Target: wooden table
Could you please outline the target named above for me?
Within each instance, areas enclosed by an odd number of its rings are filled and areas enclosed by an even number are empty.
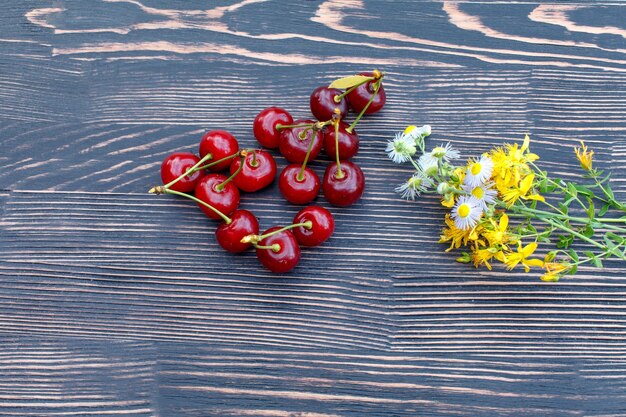
[[[492,2],[388,1],[198,2],[155,0],[8,0],[0,13],[0,410],[2,416],[385,416],[626,416],[626,268],[613,262],[602,270],[587,268],[557,284],[542,283],[535,275],[474,269],[460,264],[437,242],[444,212],[435,199],[402,202],[392,190],[411,170],[393,164],[384,154],[385,142],[408,124],[432,124],[431,144],[451,141],[466,157],[530,133],[543,167],[566,178],[578,175],[572,147],[582,138],[596,151],[596,164],[614,172],[613,185],[622,199],[626,198],[626,5],[615,2]],[[176,198],[149,196],[145,190],[159,182],[160,161],[173,150],[194,150],[203,131],[227,128],[247,147],[256,145],[250,129],[255,114],[268,105],[281,105],[300,117],[308,116],[308,95],[331,79],[375,68],[386,71],[387,108],[361,125],[362,148],[356,159],[367,175],[367,190],[359,205],[334,211],[338,225],[334,237],[321,248],[305,251],[299,268],[285,276],[275,276],[260,268],[252,252],[232,257],[219,250],[212,236],[215,227],[194,205]],[[256,212],[264,227],[288,222],[298,209],[282,201],[275,185],[262,193],[243,196],[242,206]],[[321,173],[324,161],[312,165]]]

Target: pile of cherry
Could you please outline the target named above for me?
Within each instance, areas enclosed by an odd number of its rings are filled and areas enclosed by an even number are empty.
[[[290,225],[272,227],[259,234],[259,221],[251,211],[239,209],[240,191],[251,193],[263,189],[272,183],[276,177],[277,165],[270,152],[259,149],[240,150],[236,138],[224,130],[214,130],[205,134],[200,141],[199,150],[200,157],[188,152],[177,152],[168,156],[161,165],[161,177],[164,185],[153,187],[150,193],[178,195],[194,200],[207,217],[222,221],[216,231],[216,238],[221,247],[230,252],[239,253],[254,245],[258,260],[271,271],[281,273],[294,269],[300,258],[300,246],[318,246],[328,239],[334,230],[334,219],[330,212],[321,206],[311,205],[299,211]],[[310,109],[317,120],[303,119],[296,120],[284,109],[277,107],[266,108],[257,115],[253,124],[254,135],[260,144],[269,149],[277,149],[290,162],[279,175],[279,189],[286,200],[294,204],[306,205],[317,197],[321,187],[327,201],[334,206],[345,207],[354,204],[363,194],[365,183],[364,174],[357,164],[348,160],[358,153],[359,139],[354,128],[363,115],[377,112],[385,105],[386,97],[382,84],[383,74],[376,70],[370,73],[365,73],[336,80],[328,86],[317,87],[310,96]],[[322,150],[334,161],[327,166],[322,183],[316,173],[307,164],[316,158]],[[345,119],[350,109],[358,114],[351,125]],[[229,176],[218,173],[228,170]]]

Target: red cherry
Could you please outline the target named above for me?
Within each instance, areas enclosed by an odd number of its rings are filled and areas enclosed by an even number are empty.
[[[263,146],[272,149],[279,147],[280,132],[276,130],[276,124],[289,125],[293,124],[293,117],[285,110],[278,107],[268,107],[260,112],[256,117],[253,123],[253,129],[254,135],[258,142]]]
[[[252,243],[241,243],[241,239],[246,236],[253,234],[255,235],[259,233],[259,223],[257,218],[250,211],[244,210],[235,210],[230,217],[231,223],[222,222],[217,228],[215,233],[217,241],[226,251],[234,253],[242,252],[248,249]]]
[[[358,153],[359,145],[359,138],[357,132],[353,130],[350,134],[346,129],[350,126],[346,123],[340,120],[338,131],[339,153],[339,160],[350,159]],[[324,134],[324,148],[327,155],[332,159],[336,159],[336,146],[335,131],[334,127],[329,127]]]
[[[349,161],[341,161],[341,170],[344,176],[337,179],[337,164],[333,163],[329,164],[325,172],[322,185],[325,199],[333,205],[341,207],[347,207],[357,202],[363,193],[365,185],[365,178],[363,172],[356,164]]]
[[[294,235],[290,230],[285,230],[261,240],[257,245],[264,246],[271,246],[277,244],[280,249],[276,252],[271,249],[256,248],[256,254],[260,262],[272,272],[281,273],[287,272],[291,270],[298,264],[300,257],[300,248]],[[266,230],[263,234],[272,232],[281,228],[277,226]]]
[[[235,137],[227,131],[219,130],[215,130],[206,133],[202,138],[200,142],[199,149],[200,156],[203,157],[210,153],[213,157],[208,162],[216,161],[239,152],[239,146]],[[214,172],[223,171],[229,167],[232,161],[231,160],[227,160],[208,168]]]
[[[375,81],[368,81],[355,89],[347,95],[350,106],[356,113],[360,113],[371,98],[374,92],[373,85]],[[386,93],[381,83],[378,93],[364,114],[369,114],[376,113],[384,107],[386,100]],[[373,74],[369,72],[366,72],[359,75],[372,76]]]
[[[322,85],[314,90],[310,97],[310,106],[312,114],[320,121],[326,121],[333,118],[335,108],[339,108],[342,119],[348,112],[348,102],[344,96],[338,103],[334,101],[334,97],[342,94],[341,90],[334,88],[330,88]]]
[[[281,130],[279,149],[281,154],[291,163],[301,163],[304,161],[310,141],[314,140],[309,158],[309,162],[313,160],[318,156],[322,146],[322,132],[309,129],[306,133],[304,139],[300,138],[300,133],[306,128],[301,127],[297,128],[292,128]],[[292,124],[310,124],[316,122],[309,120],[296,120]]]
[[[227,179],[224,175],[218,174],[209,174],[200,180],[196,186],[195,191],[195,197],[212,206],[225,215],[228,215],[236,210],[240,201],[239,191],[232,181],[227,183],[221,191],[216,187]],[[221,220],[222,218],[212,210],[198,202],[198,204],[202,211],[211,219]]]
[[[276,175],[277,166],[275,160],[268,152],[261,150],[255,150],[256,156],[256,165],[252,165],[255,157],[254,153],[249,151],[245,159],[243,167],[239,173],[235,176],[233,180],[236,186],[241,190],[247,192],[254,192],[263,189],[272,183]],[[241,164],[241,158],[235,158],[230,165],[230,171],[231,175],[235,173]]]
[[[308,221],[312,221],[312,227],[309,229],[302,226],[291,229],[300,245],[305,246],[318,246],[328,239],[333,233],[335,225],[334,219],[331,213],[326,209],[320,206],[310,206],[304,208],[296,214],[292,224],[304,223]]]
[[[292,164],[285,167],[281,173],[279,179],[279,189],[287,201],[296,204],[305,204],[315,199],[319,193],[320,185],[320,181],[318,176],[314,171],[307,167],[303,170],[303,178],[299,181],[298,176],[302,167],[297,164]]]
[[[194,154],[187,152],[175,152],[166,157],[161,166],[161,177],[163,184],[167,184],[181,176],[183,174],[190,168],[199,162],[199,158]],[[197,183],[204,175],[204,171],[197,171],[192,174],[186,176],[170,187],[172,190],[182,192],[189,192],[193,191]]]

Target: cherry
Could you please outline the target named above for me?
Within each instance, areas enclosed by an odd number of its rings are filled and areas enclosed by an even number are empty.
[[[194,154],[187,152],[175,152],[166,157],[161,166],[161,177],[163,184],[167,184],[177,179],[201,160]],[[173,190],[181,192],[189,192],[193,191],[197,183],[204,175],[204,171],[197,171],[182,178],[177,182],[169,187]]]
[[[279,149],[281,154],[291,163],[302,163],[305,159],[310,142],[313,140],[313,143],[309,157],[309,161],[315,160],[322,148],[322,132],[309,129],[304,133],[304,138],[300,138],[300,134],[307,128],[303,127],[297,127],[295,128],[288,128],[281,130]],[[295,120],[293,125],[303,124],[313,124],[316,122],[309,120]]]
[[[239,146],[236,138],[228,132],[223,130],[214,130],[206,133],[202,138],[200,142],[199,149],[200,156],[203,157],[210,153],[212,156],[211,161],[216,161],[226,157],[237,153],[239,149]],[[208,168],[214,172],[223,171],[229,167],[231,163],[231,160],[227,160]]]
[[[328,239],[333,233],[335,225],[334,219],[331,213],[326,209],[320,206],[310,206],[304,208],[297,213],[293,220],[293,224],[304,223],[308,221],[312,222],[312,227],[308,228],[304,226],[297,227],[292,230],[299,244],[303,246],[318,246]]]
[[[263,189],[273,182],[276,175],[277,168],[275,160],[268,152],[261,150],[255,150],[247,153],[243,166],[240,171],[233,179],[236,186],[241,190],[247,192],[254,192]],[[235,158],[230,165],[230,173],[233,174],[241,167],[241,158]]]
[[[294,204],[305,204],[313,200],[317,197],[320,187],[320,181],[318,176],[314,171],[306,166],[302,172],[302,176],[300,179],[301,166],[297,164],[291,164],[284,168],[279,177],[279,189],[286,200]]]
[[[196,198],[210,205],[223,214],[227,216],[236,210],[240,201],[239,191],[232,181],[225,184],[221,190],[220,184],[228,178],[220,174],[209,174],[200,180],[196,186],[195,191]],[[223,218],[214,211],[202,204],[198,203],[199,207],[209,218],[219,220]]]
[[[310,106],[312,114],[320,121],[326,121],[332,119],[334,114],[334,109],[337,108],[340,110],[340,117],[345,117],[348,112],[348,100],[343,96],[339,102],[334,101],[334,97],[342,94],[341,90],[324,86],[320,86],[314,90],[310,97]]]
[[[222,222],[217,228],[215,233],[217,242],[227,251],[234,253],[242,252],[248,249],[252,243],[242,243],[241,240],[246,236],[252,234],[258,234],[259,230],[259,223],[257,218],[249,211],[243,209],[234,211],[230,217],[230,223]]]
[[[263,146],[272,149],[278,148],[280,139],[280,132],[276,128],[276,124],[286,125],[290,125],[294,122],[292,116],[284,109],[277,107],[268,107],[260,112],[256,117],[253,123],[253,129],[254,135],[258,142]]]
[[[339,157],[340,160],[349,159],[357,154],[359,147],[359,138],[356,131],[348,132],[346,129],[350,126],[346,123],[340,120],[338,129]],[[326,153],[330,158],[335,159],[336,157],[336,137],[334,128],[329,128],[324,135],[324,148]]]
[[[294,235],[290,230],[284,230],[260,240],[256,251],[256,255],[260,262],[272,272],[283,273],[290,271],[298,264],[300,257],[300,248]],[[269,234],[282,228],[277,226],[266,230],[263,234]]]
[[[355,163],[348,161],[341,161],[340,168],[343,175],[339,175],[338,166],[336,162],[329,164],[326,169],[322,184],[324,194],[327,201],[336,206],[343,207],[347,207],[357,202],[363,193],[365,185],[365,178],[363,172]]]
[[[374,93],[374,86],[375,80],[373,80],[365,83],[356,88],[347,95],[350,106],[354,111],[358,113],[362,112]],[[381,83],[378,92],[370,105],[365,112],[365,114],[369,114],[376,113],[384,107],[386,100],[386,93]],[[370,72],[364,72],[359,75],[372,76],[375,75]]]

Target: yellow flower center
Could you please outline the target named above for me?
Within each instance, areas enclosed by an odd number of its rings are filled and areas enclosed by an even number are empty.
[[[435,157],[440,158],[444,156],[446,152],[445,148],[441,147],[434,147],[432,151],[432,155]]]
[[[482,165],[478,162],[474,163],[473,163],[470,169],[470,171],[472,175],[476,175],[480,173],[482,170]]]
[[[476,187],[472,190],[471,194],[478,199],[482,199],[484,195],[484,190],[480,187]]]
[[[414,188],[416,188],[420,186],[422,182],[422,179],[413,177],[409,179],[409,185]]]
[[[461,204],[458,209],[458,213],[460,217],[465,218],[470,214],[471,209],[469,205],[467,204]]]
[[[407,135],[414,130],[417,129],[417,126],[413,125],[409,125],[404,131],[404,134]]]

